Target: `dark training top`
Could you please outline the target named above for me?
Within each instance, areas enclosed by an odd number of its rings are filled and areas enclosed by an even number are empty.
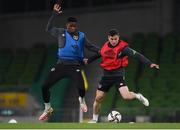
[[[65,33],[66,29],[64,28],[60,28],[54,27],[54,20],[57,16],[58,14],[54,12],[53,11],[52,15],[49,20],[46,28],[46,31],[50,33],[50,34],[58,39],[58,47],[61,48],[65,47],[66,39]],[[96,52],[96,54],[99,50],[100,49],[93,44],[87,39],[86,35],[85,34],[84,41],[84,47],[86,47],[89,51]],[[61,62],[68,65],[70,64],[71,66],[71,64],[74,65],[78,65],[80,64],[79,61],[74,61],[76,60],[70,61],[71,60],[58,59],[58,62]],[[69,34],[73,37],[72,38],[79,36],[78,35],[78,31],[74,33]]]
[[[137,52],[129,47],[125,47],[120,53],[119,51],[118,57],[129,56],[135,58],[145,64],[149,66],[153,63],[152,62],[144,56],[141,54]],[[120,76],[125,76],[125,69],[123,68],[118,68],[120,69],[115,69],[110,71],[108,70],[103,70],[103,73],[105,77]],[[88,59],[88,63],[90,63],[97,59],[101,57],[100,53],[97,54],[89,58]],[[109,43],[109,47],[113,47],[110,45]]]

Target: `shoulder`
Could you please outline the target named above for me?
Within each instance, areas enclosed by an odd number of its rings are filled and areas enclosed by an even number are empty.
[[[84,32],[78,31],[80,37],[86,39],[87,39],[87,38]]]
[[[87,35],[83,32],[81,31],[80,31],[79,30],[79,34],[85,36]]]
[[[57,28],[60,33],[64,33],[66,30],[67,29],[61,28]]]

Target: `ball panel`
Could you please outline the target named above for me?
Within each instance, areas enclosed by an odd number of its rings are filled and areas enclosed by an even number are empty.
[[[117,111],[111,111],[108,115],[108,121],[111,122],[120,122],[122,117],[120,113]]]

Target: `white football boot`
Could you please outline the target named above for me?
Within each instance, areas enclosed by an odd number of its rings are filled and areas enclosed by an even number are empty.
[[[142,94],[138,93],[137,96],[138,94],[140,98],[138,100],[142,102],[145,106],[149,106],[149,102],[147,98],[145,98]]]
[[[53,112],[53,108],[51,107],[46,110],[44,110],[44,111],[40,117],[39,118],[40,121],[44,121],[47,120],[52,113]]]

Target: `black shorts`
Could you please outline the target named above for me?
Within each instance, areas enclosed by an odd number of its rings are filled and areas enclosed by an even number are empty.
[[[101,81],[99,83],[98,90],[105,92],[108,92],[111,87],[114,86],[118,88],[118,90],[121,86],[122,87],[127,85],[124,83],[124,77],[120,76],[121,77],[117,76],[119,77],[107,77],[103,76],[101,79]]]

